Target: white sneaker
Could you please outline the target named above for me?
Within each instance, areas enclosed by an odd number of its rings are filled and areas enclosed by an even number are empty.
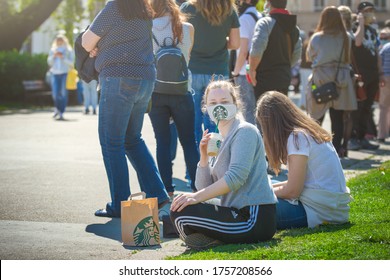
[[[57,108],[56,109],[55,107],[54,112],[53,118],[56,118],[58,116],[59,112]]]

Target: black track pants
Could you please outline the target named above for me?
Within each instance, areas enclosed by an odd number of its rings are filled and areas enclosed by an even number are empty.
[[[211,204],[200,203],[188,206],[180,212],[171,212],[171,219],[176,228],[183,239],[188,235],[195,233],[202,233],[205,235],[221,241],[225,243],[253,243],[270,240],[276,232],[276,208],[275,204],[247,206],[240,209],[219,206]]]

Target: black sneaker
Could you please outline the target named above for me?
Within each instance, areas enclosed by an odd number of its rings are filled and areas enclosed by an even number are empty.
[[[99,209],[95,212],[95,216],[100,217],[108,217],[112,218],[116,217],[120,217],[120,214],[119,216],[113,215],[109,213],[108,213],[106,209]]]
[[[355,139],[350,139],[348,143],[348,150],[351,150],[356,151],[361,149],[362,147],[362,146],[359,140]]]
[[[223,244],[223,242],[207,236],[201,233],[195,233],[187,236],[184,241],[189,248],[196,250],[202,250],[206,249]]]
[[[374,144],[370,143],[368,139],[362,138],[364,139],[360,140],[361,148],[363,149],[370,150],[374,150],[378,149],[380,145],[376,144]]]

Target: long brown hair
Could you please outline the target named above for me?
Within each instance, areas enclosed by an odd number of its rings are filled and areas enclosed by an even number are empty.
[[[351,9],[348,6],[342,5],[337,7],[340,13],[346,29],[348,31],[352,30],[352,13]]]
[[[349,38],[344,24],[342,18],[340,11],[334,6],[327,6],[321,13],[320,19],[315,31],[316,32],[321,32],[324,34],[336,35],[340,34],[343,36],[344,46],[344,62],[349,64],[350,60],[350,49],[351,47],[349,43]]]
[[[127,20],[133,19],[135,18],[147,20],[153,18],[153,14],[154,14],[153,10],[150,5],[148,0],[116,0],[118,4],[119,10],[119,11],[123,17]]]
[[[270,167],[274,170],[276,174],[280,172],[280,163],[287,164],[287,140],[292,132],[294,135],[294,143],[297,149],[299,149],[298,144],[297,133],[303,131],[313,138],[316,143],[321,143],[333,140],[331,134],[324,129],[313,119],[296,106],[288,97],[283,94],[276,91],[269,91],[264,94],[257,104],[256,118],[260,124],[263,136],[266,152],[269,162]]]
[[[235,0],[189,0],[188,2],[194,5],[197,11],[201,13],[204,18],[206,18],[209,23],[214,26],[221,25],[224,20],[232,13],[235,8],[236,10]]]
[[[166,13],[170,13],[172,22],[173,42],[177,42],[177,40],[182,43],[183,35],[183,29],[182,24],[185,20],[186,22],[186,17],[180,10],[178,5],[176,4],[175,0],[153,0],[152,2],[151,0],[151,5],[155,13],[154,18],[164,17]]]

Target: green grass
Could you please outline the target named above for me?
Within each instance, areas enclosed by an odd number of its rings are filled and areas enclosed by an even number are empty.
[[[25,104],[21,102],[0,102],[0,114],[6,114],[20,112],[20,110],[33,110],[47,108],[51,108],[48,106],[40,106],[29,104]]]
[[[169,258],[179,260],[380,260],[390,260],[390,162],[386,162],[379,168],[371,170],[365,174],[350,179],[347,184],[351,191],[353,200],[350,204],[350,223],[342,225],[326,225],[311,229],[297,229],[278,231],[271,241],[254,244],[222,245],[202,252],[187,251],[180,256]]]
[[[27,105],[20,102],[0,102],[0,113],[8,111],[15,111],[23,109],[30,109],[35,107],[31,105]]]

